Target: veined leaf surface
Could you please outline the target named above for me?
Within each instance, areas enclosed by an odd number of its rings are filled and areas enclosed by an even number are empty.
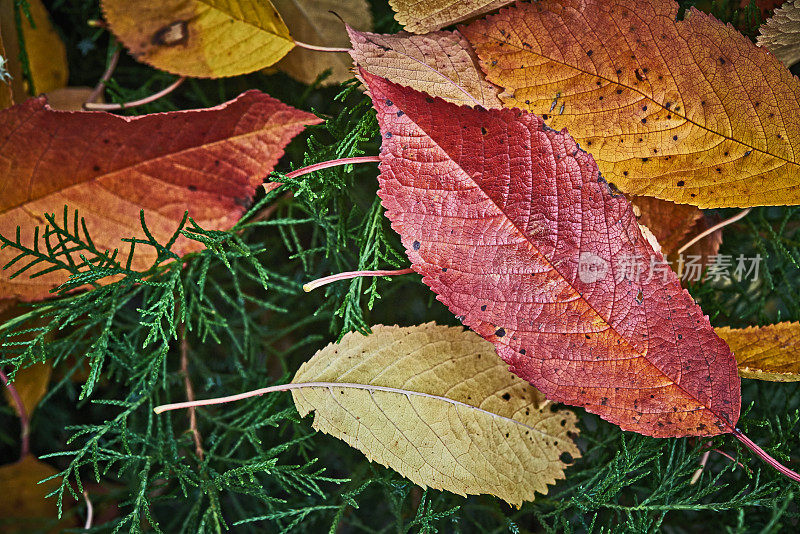
[[[535,492],[547,493],[547,486],[564,477],[564,468],[581,454],[570,436],[578,433],[575,414],[568,410],[554,410],[537,390],[509,373],[492,345],[468,330],[431,324],[408,327],[376,325],[368,337],[356,332],[346,334],[339,343],[326,346],[300,368],[291,383],[309,385],[291,391],[300,415],[315,411],[314,428],[333,435],[364,452],[369,459],[392,468],[418,484],[461,494],[491,493],[515,505],[534,499]]]
[[[103,13],[112,31],[128,49],[133,57],[167,72],[188,76],[212,78],[234,76],[255,71],[276,63],[294,47],[294,42],[280,15],[269,0],[160,0],[155,2],[147,0],[102,0]]]
[[[65,205],[85,218],[90,236],[98,250],[120,249],[123,258],[129,247],[120,238],[143,237],[139,212],[144,209],[146,222],[153,236],[163,245],[176,230],[186,210],[204,229],[227,229],[234,225],[251,201],[255,191],[282,155],[284,146],[307,125],[320,121],[315,115],[294,109],[258,91],[248,91],[231,101],[214,108],[130,117],[123,117],[101,112],[63,112],[51,110],[40,97],[0,112],[0,177],[3,193],[0,197],[0,234],[13,241],[20,226],[23,245],[34,246],[34,226],[46,224],[43,213],[62,214]],[[29,272],[10,280],[15,269],[0,270],[0,296],[31,301],[49,296],[49,290],[66,281],[65,271],[30,279]],[[154,259],[154,251],[138,246],[132,268],[147,268]],[[181,254],[202,248],[199,243],[180,236],[172,249]],[[0,266],[6,265],[18,253],[10,246],[0,251]]]
[[[549,129],[538,116],[511,109],[487,110],[456,106],[361,71],[370,89],[383,137],[378,191],[393,227],[401,236],[413,268],[462,322],[496,345],[499,354],[516,374],[531,382],[551,400],[582,406],[625,429],[655,436],[712,435],[732,431],[740,413],[739,381],[733,356],[671,270],[647,279],[625,271],[622,266],[633,257],[664,261],[642,235],[629,202],[605,183],[592,157],[578,147],[569,135]]]
[[[679,5],[671,0],[545,0],[529,4],[519,4],[460,29],[476,49],[488,79],[506,90],[500,96],[507,107],[518,107],[543,116],[547,125],[557,129],[566,127],[578,143],[594,156],[607,179],[627,194],[650,196],[705,207],[799,204],[800,198],[800,82],[773,55],[755,45],[736,30],[693,8],[687,11],[685,20],[676,21]]]
[[[717,334],[727,341],[738,362],[740,376],[746,378],[783,382],[800,381],[800,323],[783,322],[771,325],[738,329],[723,327],[716,329]]]

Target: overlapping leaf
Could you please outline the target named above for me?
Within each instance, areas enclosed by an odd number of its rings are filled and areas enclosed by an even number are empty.
[[[362,30],[372,30],[372,15],[366,0],[318,0],[311,2],[304,0],[273,0],[274,4],[290,29],[293,37],[302,42],[325,47],[346,47],[349,43],[347,35],[343,30],[342,19]],[[278,63],[277,67],[303,83],[312,84],[323,71],[331,69],[330,75],[323,80],[323,84],[339,83],[352,78],[351,62],[347,54],[342,52],[336,53],[315,51],[297,47],[292,50]]]
[[[414,269],[458,318],[494,344],[515,373],[531,382],[552,400],[579,405],[626,429],[655,436],[710,435],[731,431],[739,416],[740,392],[734,357],[671,270],[649,279],[625,272],[621,266],[631,258],[662,259],[643,238],[629,202],[606,185],[593,159],[566,134],[549,129],[540,118],[517,110],[487,110],[458,107],[363,72],[377,112],[383,138],[379,194],[394,228],[400,234]]]
[[[42,97],[0,112],[0,143],[3,147],[0,159],[3,193],[0,199],[0,234],[13,241],[20,227],[22,245],[34,246],[34,227],[45,224],[44,213],[61,213],[65,205],[84,216],[89,234],[98,250],[129,249],[119,238],[143,237],[139,212],[143,209],[148,227],[158,242],[165,243],[175,231],[186,210],[205,229],[226,229],[234,224],[249,204],[255,191],[274,166],[290,139],[308,124],[320,121],[314,116],[285,105],[258,91],[249,91],[216,108],[132,117],[122,117],[100,112],[59,112],[49,109]],[[0,271],[0,295],[28,300],[46,297],[50,289],[65,281],[64,272],[31,279],[25,275],[9,279],[14,270]],[[153,260],[152,251],[141,246],[134,258],[133,268],[146,268]],[[180,254],[199,249],[199,244],[180,236],[173,250]],[[0,252],[0,265],[5,265],[18,254],[10,246]],[[59,245],[55,237],[50,246]]]
[[[740,377],[781,382],[800,381],[800,324],[796,322],[784,322],[776,324],[758,327],[750,327],[742,329],[725,328],[717,328],[716,332],[728,343],[736,358],[739,368]]]
[[[430,323],[414,327],[374,326],[369,336],[349,332],[339,343],[326,346],[298,370],[292,384],[308,386],[291,390],[299,413],[304,416],[314,410],[314,428],[332,434],[365,453],[369,459],[391,467],[418,484],[461,494],[491,493],[515,505],[534,498],[535,492],[547,493],[547,485],[564,478],[563,470],[580,453],[571,438],[578,432],[575,414],[567,410],[554,410],[538,391],[508,372],[490,344],[470,331]]]
[[[371,73],[444,99],[455,104],[478,105],[488,108],[497,108],[502,105],[498,97],[499,89],[487,81],[479,67],[477,57],[464,37],[457,31],[443,31],[420,35],[411,35],[403,32],[393,35],[383,35],[357,31],[348,27],[352,48],[351,55],[355,63]]]
[[[757,44],[769,50],[779,59],[789,67],[800,60],[800,0],[795,0],[787,2],[774,12],[774,16],[761,26],[757,40]]]
[[[287,54],[294,46],[293,40],[281,17],[269,0],[162,0],[155,2],[144,0],[102,0],[104,15],[114,33],[136,59],[172,73],[196,77],[217,77],[234,76],[255,71],[273,64]]]
[[[500,97],[506,106],[517,107],[542,115],[547,125],[558,129],[567,127],[574,138],[596,158],[605,176],[627,194],[650,196],[703,207],[800,204],[800,83],[774,56],[756,46],[736,30],[692,8],[684,20],[676,21],[679,5],[671,0],[545,0],[516,6],[460,29],[476,49],[488,79],[506,90]]]
[[[499,8],[512,2],[512,0],[389,0],[390,4],[396,13],[395,17],[398,22],[404,26],[407,31],[415,33],[426,33],[488,12]]]

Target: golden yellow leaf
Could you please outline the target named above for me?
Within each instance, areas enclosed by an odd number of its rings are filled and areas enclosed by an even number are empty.
[[[291,391],[298,410],[302,417],[315,410],[314,428],[338,437],[364,453],[371,460],[393,468],[417,484],[461,494],[491,493],[515,505],[534,498],[534,492],[547,493],[547,486],[564,477],[563,469],[581,454],[570,436],[578,432],[575,414],[568,410],[553,410],[539,391],[510,373],[490,343],[471,331],[429,323],[412,327],[374,326],[369,336],[349,332],[339,343],[326,346],[300,368],[291,383],[308,385]]]
[[[15,102],[23,102],[31,93],[38,94],[47,92],[66,86],[68,79],[68,67],[65,47],[58,34],[50,21],[49,16],[41,0],[28,0],[30,14],[33,21],[33,26],[23,12],[19,12],[27,57],[34,87],[32,91],[22,73],[22,66],[19,60],[20,47],[17,36],[14,13],[14,1],[0,1],[0,26],[7,55],[9,70],[12,76],[12,87]]]
[[[38,482],[57,473],[55,468],[28,455],[16,463],[0,466],[0,487],[4,493],[0,502],[0,531],[6,534],[18,533],[25,534],[32,532],[61,532],[65,529],[74,527],[74,520],[57,518],[56,499],[44,497],[60,484],[56,479],[40,484]],[[65,505],[69,506],[69,499],[65,499]]]
[[[420,35],[411,35],[405,32],[392,35],[384,35],[357,31],[348,27],[352,48],[351,54],[354,62],[372,74],[384,77],[396,83],[416,89],[456,104],[473,106],[479,104],[486,108],[500,108],[502,104],[498,97],[500,90],[486,80],[479,66],[477,57],[464,37],[457,31],[443,31]]]
[[[780,60],[789,67],[800,60],[800,0],[795,0],[787,2],[775,11],[773,16],[762,25],[759,30],[760,34],[757,39],[757,44],[768,49]]]
[[[396,13],[395,17],[398,22],[404,26],[406,30],[415,33],[426,33],[491,11],[513,2],[512,0],[389,0],[390,5]]]
[[[371,30],[373,20],[367,0],[272,0],[290,29],[294,38],[301,42],[324,47],[348,47],[349,41],[341,19],[362,30]],[[317,51],[296,47],[279,62],[277,67],[296,79],[307,84],[312,84],[323,71],[331,69],[331,74],[322,81],[323,85],[338,83],[349,79],[354,76],[351,70],[352,62],[346,53],[334,53]]]
[[[783,322],[771,325],[738,329],[723,327],[715,329],[716,333],[727,342],[736,358],[740,377],[782,382],[800,381],[800,323]]]
[[[543,0],[532,4],[521,3],[460,29],[475,48],[488,79],[505,90],[500,96],[505,106],[521,108],[543,116],[547,125],[559,130],[565,127],[581,146],[593,155],[606,178],[626,194],[650,196],[705,207],[800,204],[800,82],[771,53],[759,48],[732,27],[692,8],[687,10],[685,20],[676,21],[678,4],[670,0]]]
[[[40,401],[47,391],[52,370],[52,366],[49,361],[44,363],[35,363],[16,372],[14,379],[13,384],[20,396],[27,413],[30,416],[33,412]],[[6,400],[10,405],[14,406],[13,400],[8,392],[7,388],[3,388]]]
[[[144,0],[102,0],[103,11],[112,31],[135,58],[162,70],[186,76],[212,78],[240,75],[264,68],[277,62],[293,48],[293,40],[281,17],[269,0],[162,0],[155,2]]]

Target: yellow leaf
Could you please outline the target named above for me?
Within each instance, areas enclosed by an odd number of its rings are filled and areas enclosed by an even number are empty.
[[[534,3],[521,3],[460,29],[478,53],[488,80],[505,89],[500,97],[506,107],[518,107],[542,116],[548,126],[560,131],[563,127],[595,158],[605,178],[626,194],[648,196],[705,207],[800,204],[800,87],[800,82],[771,53],[759,48],[733,28],[691,7],[683,20],[677,20],[679,5],[671,0],[544,0]]]
[[[757,44],[768,49],[788,67],[800,60],[800,0],[788,1],[775,11],[774,15],[761,26],[759,30],[760,34],[757,39]]]
[[[294,38],[301,42],[326,47],[349,47],[349,40],[341,19],[362,30],[370,30],[372,26],[372,16],[366,0],[272,0],[290,29]],[[352,62],[346,53],[334,53],[317,51],[296,47],[279,62],[277,67],[303,83],[312,84],[323,71],[331,68],[331,75],[322,80],[323,85],[339,83],[354,77],[351,70]]]
[[[26,534],[33,532],[59,532],[75,526],[73,520],[62,519],[58,521],[56,499],[44,497],[60,484],[56,479],[40,484],[38,482],[58,473],[53,467],[29,455],[15,463],[0,466],[0,486],[3,492],[3,497],[0,501],[0,531],[7,534],[17,533]],[[64,505],[69,505],[66,499]]]
[[[491,493],[515,505],[534,498],[534,492],[547,493],[547,485],[564,478],[563,469],[581,454],[570,436],[578,433],[575,414],[567,410],[554,410],[536,389],[510,373],[490,343],[471,331],[429,323],[415,327],[374,326],[371,336],[349,333],[337,344],[328,345],[300,368],[291,383],[307,385],[291,392],[302,417],[315,410],[314,428],[338,437],[361,451],[371,460],[390,467],[418,484],[463,495]]]
[[[9,70],[12,76],[12,87],[15,101],[21,102],[32,94],[39,94],[66,86],[68,79],[68,67],[65,47],[58,34],[50,21],[49,16],[41,0],[28,0],[30,14],[33,21],[33,26],[21,9],[19,14],[22,25],[25,49],[34,86],[32,90],[22,74],[22,66],[19,60],[20,45],[18,41],[14,13],[14,1],[0,1],[0,31],[3,37],[8,61]]]
[[[415,33],[426,33],[497,9],[514,1],[511,0],[389,0],[390,5],[396,13],[395,17],[398,22],[404,26],[406,30]]]
[[[49,361],[44,363],[35,363],[23,369],[18,370],[15,374],[13,384],[20,396],[28,416],[32,414],[39,402],[47,391],[52,370],[52,366]],[[3,388],[6,400],[10,405],[14,406],[13,400],[8,392],[7,388]]]
[[[156,2],[145,0],[102,0],[103,11],[112,31],[128,49],[133,57],[162,70],[181,75],[205,78],[234,76],[259,70],[275,63],[293,48],[293,40],[281,17],[269,0],[163,0]]]
[[[772,381],[785,382],[800,381],[800,323],[783,322],[778,324],[740,329],[724,327],[714,329],[716,333],[727,342],[736,358],[740,377]]]
[[[481,105],[486,108],[499,108],[503,105],[498,97],[500,90],[486,80],[479,66],[477,58],[465,38],[457,31],[443,31],[420,35],[413,35],[403,32],[393,35],[384,35],[357,31],[348,27],[352,48],[350,53],[354,62],[372,74],[384,77],[394,82],[429,94],[459,105]]]

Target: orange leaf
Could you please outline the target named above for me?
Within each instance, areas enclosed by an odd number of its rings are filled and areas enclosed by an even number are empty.
[[[255,190],[276,164],[286,144],[308,124],[320,122],[314,115],[294,109],[258,91],[249,91],[215,108],[131,117],[122,117],[100,112],[61,112],[50,109],[40,97],[0,112],[0,143],[3,147],[0,171],[4,181],[4,193],[0,199],[0,234],[13,241],[19,226],[24,245],[33,246],[34,226],[45,224],[43,213],[62,213],[65,204],[85,218],[89,233],[97,248],[127,252],[128,247],[120,238],[143,237],[139,212],[144,209],[146,222],[154,237],[163,243],[174,233],[186,210],[205,229],[227,229],[235,223],[249,204]],[[0,271],[0,295],[28,300],[45,298],[49,290],[67,279],[63,271],[31,279],[24,275],[10,280],[11,270]],[[155,256],[147,247],[137,247],[132,268],[148,268]],[[201,249],[200,244],[180,236],[172,249],[180,255]],[[0,265],[4,265],[17,255],[9,246],[0,252]]]
[[[347,26],[353,48],[350,53],[354,62],[372,74],[384,77],[396,83],[414,88],[456,104],[474,105],[479,104],[487,108],[498,108],[502,105],[498,97],[499,88],[486,81],[478,64],[478,60],[465,38],[457,31],[447,31],[435,32],[424,35],[411,35],[403,32],[393,35],[383,35],[357,31]]]
[[[800,82],[768,51],[758,48],[736,30],[693,8],[688,11],[685,20],[676,22],[678,4],[670,0],[545,0],[532,4],[519,4],[461,30],[476,49],[488,79],[506,90],[500,97],[506,106],[517,107],[542,115],[547,125],[557,129],[566,127],[577,142],[594,156],[607,179],[627,194],[650,196],[705,207],[800,204]]]
[[[361,71],[376,107],[382,135],[379,193],[393,228],[400,234],[413,268],[462,322],[493,343],[515,374],[531,382],[551,400],[581,406],[624,429],[658,437],[731,433],[739,416],[740,396],[735,361],[724,341],[715,334],[707,318],[671,272],[648,278],[624,267],[638,258],[663,260],[641,234],[629,202],[604,182],[592,157],[578,147],[568,134],[547,128],[539,117],[513,109],[488,110],[454,105]]]

